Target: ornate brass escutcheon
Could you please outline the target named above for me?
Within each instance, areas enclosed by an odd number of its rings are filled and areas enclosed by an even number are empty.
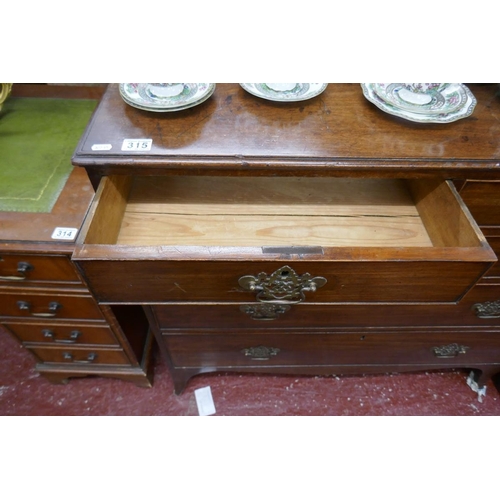
[[[240,306],[240,310],[245,313],[249,315],[252,319],[257,320],[274,320],[278,318],[280,314],[283,314],[289,310],[291,306],[282,304],[262,303],[252,305],[246,305]]]
[[[322,277],[313,277],[308,273],[299,276],[292,268],[287,265],[277,270],[270,275],[263,272],[258,274],[257,276],[247,275],[240,278],[239,283],[242,288],[246,290],[258,292],[256,297],[257,301],[281,304],[291,304],[298,303],[305,300],[304,292],[314,292],[320,287],[326,284],[327,280]]]
[[[472,307],[479,318],[486,319],[500,318],[500,300],[492,301],[481,303],[474,304]]]
[[[259,347],[254,347],[243,349],[242,352],[245,356],[249,356],[252,360],[259,361],[264,361],[269,360],[271,356],[276,356],[280,352],[279,348],[268,347],[264,346],[257,346]]]
[[[434,347],[432,350],[435,356],[441,358],[452,358],[457,356],[460,354],[466,354],[469,347],[457,344],[458,343],[453,343],[448,345],[438,347]]]

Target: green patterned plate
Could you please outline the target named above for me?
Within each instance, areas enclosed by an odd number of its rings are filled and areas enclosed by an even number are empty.
[[[307,100],[317,96],[325,90],[328,84],[326,83],[240,83],[240,86],[248,92],[258,97],[269,100],[283,102],[291,102]]]
[[[215,90],[215,83],[121,83],[119,86],[120,95],[125,102],[131,106],[147,111],[162,112],[171,112],[184,110],[200,104],[209,98]]]

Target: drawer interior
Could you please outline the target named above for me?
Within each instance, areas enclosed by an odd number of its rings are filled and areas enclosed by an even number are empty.
[[[283,247],[288,246],[352,247],[480,247],[485,241],[451,183],[436,180],[366,179],[347,178],[176,176],[111,176],[103,178],[97,196],[98,201],[85,238],[85,244],[145,246]]]

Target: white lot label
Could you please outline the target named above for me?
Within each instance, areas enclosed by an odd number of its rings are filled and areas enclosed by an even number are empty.
[[[215,406],[213,400],[210,386],[209,386],[194,390],[194,392],[199,414],[201,416],[207,416],[212,415],[216,413]]]
[[[95,144],[91,146],[92,151],[105,151],[113,149],[111,144]]]
[[[56,227],[53,232],[51,237],[52,239],[61,240],[74,240],[76,237],[78,230],[77,228]]]
[[[149,151],[151,150],[153,139],[125,139],[122,144],[121,151]]]

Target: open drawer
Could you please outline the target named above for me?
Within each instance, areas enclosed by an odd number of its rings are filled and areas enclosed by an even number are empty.
[[[99,301],[112,303],[211,302],[246,302],[253,301],[291,303],[303,301],[322,303],[336,302],[457,302],[497,260],[495,255],[451,183],[437,180],[361,179],[289,177],[226,177],[192,176],[134,177],[121,175],[103,178],[79,237],[73,257]]]

